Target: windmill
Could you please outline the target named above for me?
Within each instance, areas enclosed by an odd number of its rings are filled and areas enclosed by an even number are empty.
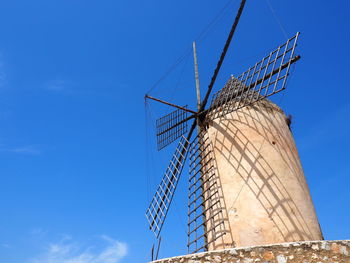
[[[299,33],[289,39],[247,70],[236,77],[231,76],[225,86],[213,95],[210,105],[207,106],[210,95],[244,8],[246,0],[242,0],[223,50],[203,100],[200,102],[199,86],[196,82],[198,106],[196,111],[146,95],[145,97],[178,108],[173,112],[159,119],[156,122],[158,151],[179,139],[177,147],[146,212],[149,227],[159,240],[161,231],[177,187],[186,160],[189,155],[188,234],[187,252],[192,253],[229,247],[303,240],[321,240],[322,235],[303,173],[288,121],[282,110],[267,98],[285,89],[291,65],[299,60],[300,56],[295,54]],[[194,120],[188,129],[187,124],[190,120]]]

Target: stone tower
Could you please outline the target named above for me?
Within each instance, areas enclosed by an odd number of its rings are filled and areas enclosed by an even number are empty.
[[[225,213],[225,222],[228,233],[210,245],[208,250],[215,250],[225,248],[224,244],[233,243],[236,247],[262,245],[286,242],[312,240],[322,240],[323,238],[296,147],[286,115],[279,107],[267,99],[264,99],[215,120],[207,125],[206,134],[209,138],[213,151],[216,167],[221,189]]]

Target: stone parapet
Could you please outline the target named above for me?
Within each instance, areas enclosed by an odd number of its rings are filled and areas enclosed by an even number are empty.
[[[212,251],[203,253],[193,254],[165,259],[152,262],[155,263],[350,263],[350,240],[344,240],[340,241],[309,241],[285,243],[261,246],[235,248],[229,249]]]

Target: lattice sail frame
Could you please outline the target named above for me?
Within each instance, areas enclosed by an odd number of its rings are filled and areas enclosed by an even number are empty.
[[[223,89],[214,94],[212,100],[208,116],[211,119],[216,119],[257,101],[273,95],[285,89],[287,78],[289,74],[291,64],[297,61],[301,57],[297,56],[294,56],[295,50],[300,33],[298,32],[295,36],[287,40],[287,42],[283,44],[273,51],[267,56],[236,78],[232,76]]]
[[[157,239],[158,238],[162,228],[172,200],[184,165],[188,151],[189,143],[186,138],[182,136],[163,177],[156,191],[146,212],[146,217],[149,223],[149,227],[154,233]]]
[[[156,129],[157,143],[158,151],[164,148],[186,133],[187,131],[187,122],[182,121],[187,118],[187,111],[182,110],[178,109],[156,120]],[[187,109],[187,105],[183,107]]]
[[[216,172],[215,161],[211,144],[203,133],[196,137],[190,147],[191,157],[190,166],[188,217],[188,251],[193,253],[210,249],[217,246],[217,240],[222,239],[221,246],[234,247],[233,237],[225,238],[226,234],[230,234],[228,221],[219,178]],[[284,90],[291,65],[301,57],[294,55],[299,33],[297,34],[260,61],[236,78],[232,77],[223,89],[214,94],[209,108],[206,112],[206,120],[222,117],[227,114]],[[158,120],[157,125],[158,150],[160,150],[174,141],[181,136],[182,137],[171,161],[146,213],[150,228],[158,238],[171,203],[186,157],[189,143],[184,136],[187,130],[187,113],[182,110],[178,110]],[[180,127],[173,131],[176,126]],[[179,125],[186,125],[185,128]]]
[[[195,253],[208,250],[208,248],[214,249],[228,247],[233,247],[234,244],[229,229],[228,219],[222,192],[220,180],[217,173],[215,158],[210,140],[206,132],[201,132],[194,140],[189,148],[190,158],[189,185],[188,210],[188,253]],[[230,235],[225,237],[225,235]]]

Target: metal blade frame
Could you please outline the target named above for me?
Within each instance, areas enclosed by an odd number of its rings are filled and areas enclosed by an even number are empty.
[[[290,65],[296,62],[300,57],[294,55],[297,42],[300,33],[298,33],[265,57],[236,78],[232,77],[228,82],[223,89],[214,94],[209,111],[209,115],[210,119],[222,117],[232,112],[255,102],[273,95],[285,89],[287,78],[289,75]]]
[[[187,112],[180,109],[178,109],[160,118],[156,122],[156,127],[157,143],[158,151],[159,151],[169,145],[183,135],[188,131],[187,125],[187,121],[183,121],[187,118]],[[187,109],[187,105],[183,107]]]
[[[162,179],[156,191],[146,212],[146,217],[149,223],[149,227],[154,233],[157,239],[161,231],[170,206],[184,165],[187,155],[187,150],[189,146],[188,140],[183,136],[182,136],[170,162]]]
[[[189,179],[188,214],[188,240],[187,245],[188,253],[194,253],[207,251],[209,247],[213,247],[219,238],[223,238],[224,235],[229,234],[227,227],[228,223],[225,213],[226,211],[222,194],[221,184],[216,171],[215,158],[213,152],[212,145],[206,132],[201,132],[193,141],[189,149],[190,158],[189,163],[190,167],[189,172]],[[229,247],[233,247],[233,241],[229,244],[225,244]],[[225,245],[222,239],[220,244]]]

